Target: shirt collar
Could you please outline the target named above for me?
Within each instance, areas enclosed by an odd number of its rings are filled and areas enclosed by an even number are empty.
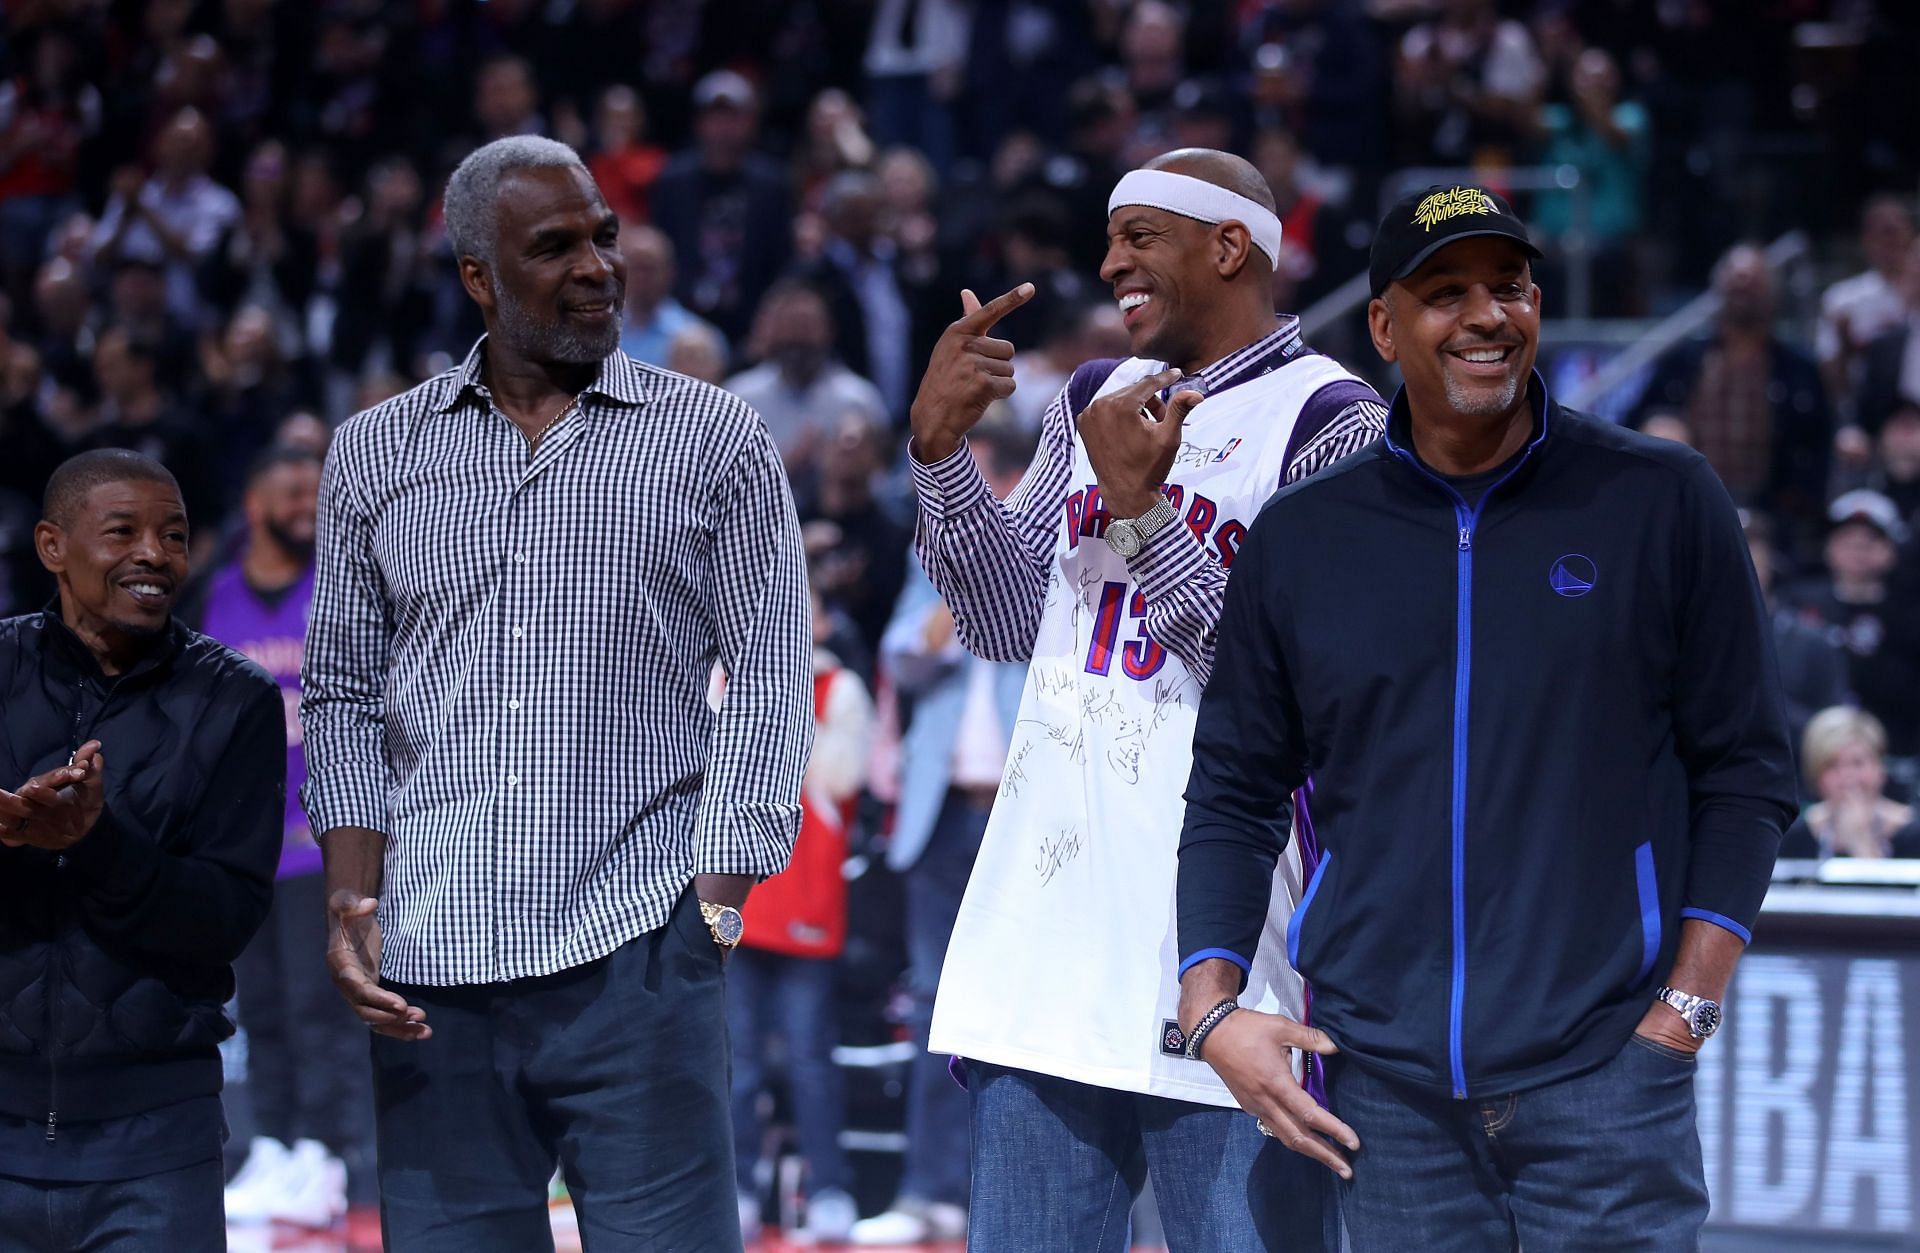
[[[1252,343],[1203,368],[1198,372],[1204,391],[1211,395],[1279,367],[1305,350],[1298,317],[1290,315],[1279,318],[1273,330]]]
[[[595,380],[582,391],[581,396],[595,395],[624,406],[635,406],[645,403],[650,397],[643,381],[644,369],[617,348],[603,360]],[[485,348],[488,337],[484,335],[473,345],[459,369],[444,376],[442,395],[435,407],[438,412],[451,412],[473,396],[490,397],[484,376]]]

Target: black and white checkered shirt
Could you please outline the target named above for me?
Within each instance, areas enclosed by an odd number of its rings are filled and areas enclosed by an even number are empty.
[[[383,977],[425,986],[495,982],[566,970],[663,924],[693,873],[773,874],[784,867],[800,826],[799,789],[812,738],[811,625],[803,551],[787,481],[772,441],[752,408],[717,388],[612,354],[593,383],[529,456],[527,438],[496,408],[482,378],[484,339],[461,366],[350,420],[339,430],[326,465],[320,502],[317,573],[303,671],[307,809],[315,832],[364,826],[389,836],[380,904]],[[716,655],[731,678],[717,719],[705,698]]]

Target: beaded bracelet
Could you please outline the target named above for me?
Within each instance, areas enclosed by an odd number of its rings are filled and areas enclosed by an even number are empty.
[[[1226,998],[1217,1003],[1201,1018],[1187,1038],[1184,1051],[1185,1057],[1192,1060],[1200,1060],[1200,1048],[1207,1035],[1225,1018],[1240,1007],[1236,999]]]

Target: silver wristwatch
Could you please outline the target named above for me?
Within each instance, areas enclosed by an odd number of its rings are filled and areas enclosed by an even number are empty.
[[[1178,515],[1166,497],[1161,496],[1145,514],[1133,519],[1115,519],[1109,522],[1104,537],[1110,548],[1124,559],[1130,559],[1139,553],[1150,539],[1174,521]]]
[[[1689,994],[1667,986],[1662,986],[1655,991],[1655,998],[1681,1014],[1686,1021],[1691,1037],[1702,1041],[1714,1034],[1721,1024],[1722,1012],[1719,1003],[1701,996]]]

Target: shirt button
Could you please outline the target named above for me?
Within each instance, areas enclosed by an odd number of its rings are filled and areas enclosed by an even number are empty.
[[[511,710],[519,710],[521,703],[517,698],[508,700],[508,708]]]
[[[513,556],[514,562],[524,564],[526,559],[524,552],[516,552]]]
[[[517,786],[519,780],[517,775],[510,774],[506,780],[509,786]]]
[[[515,640],[522,638],[523,634],[522,628],[515,626],[511,631],[511,635]]]

